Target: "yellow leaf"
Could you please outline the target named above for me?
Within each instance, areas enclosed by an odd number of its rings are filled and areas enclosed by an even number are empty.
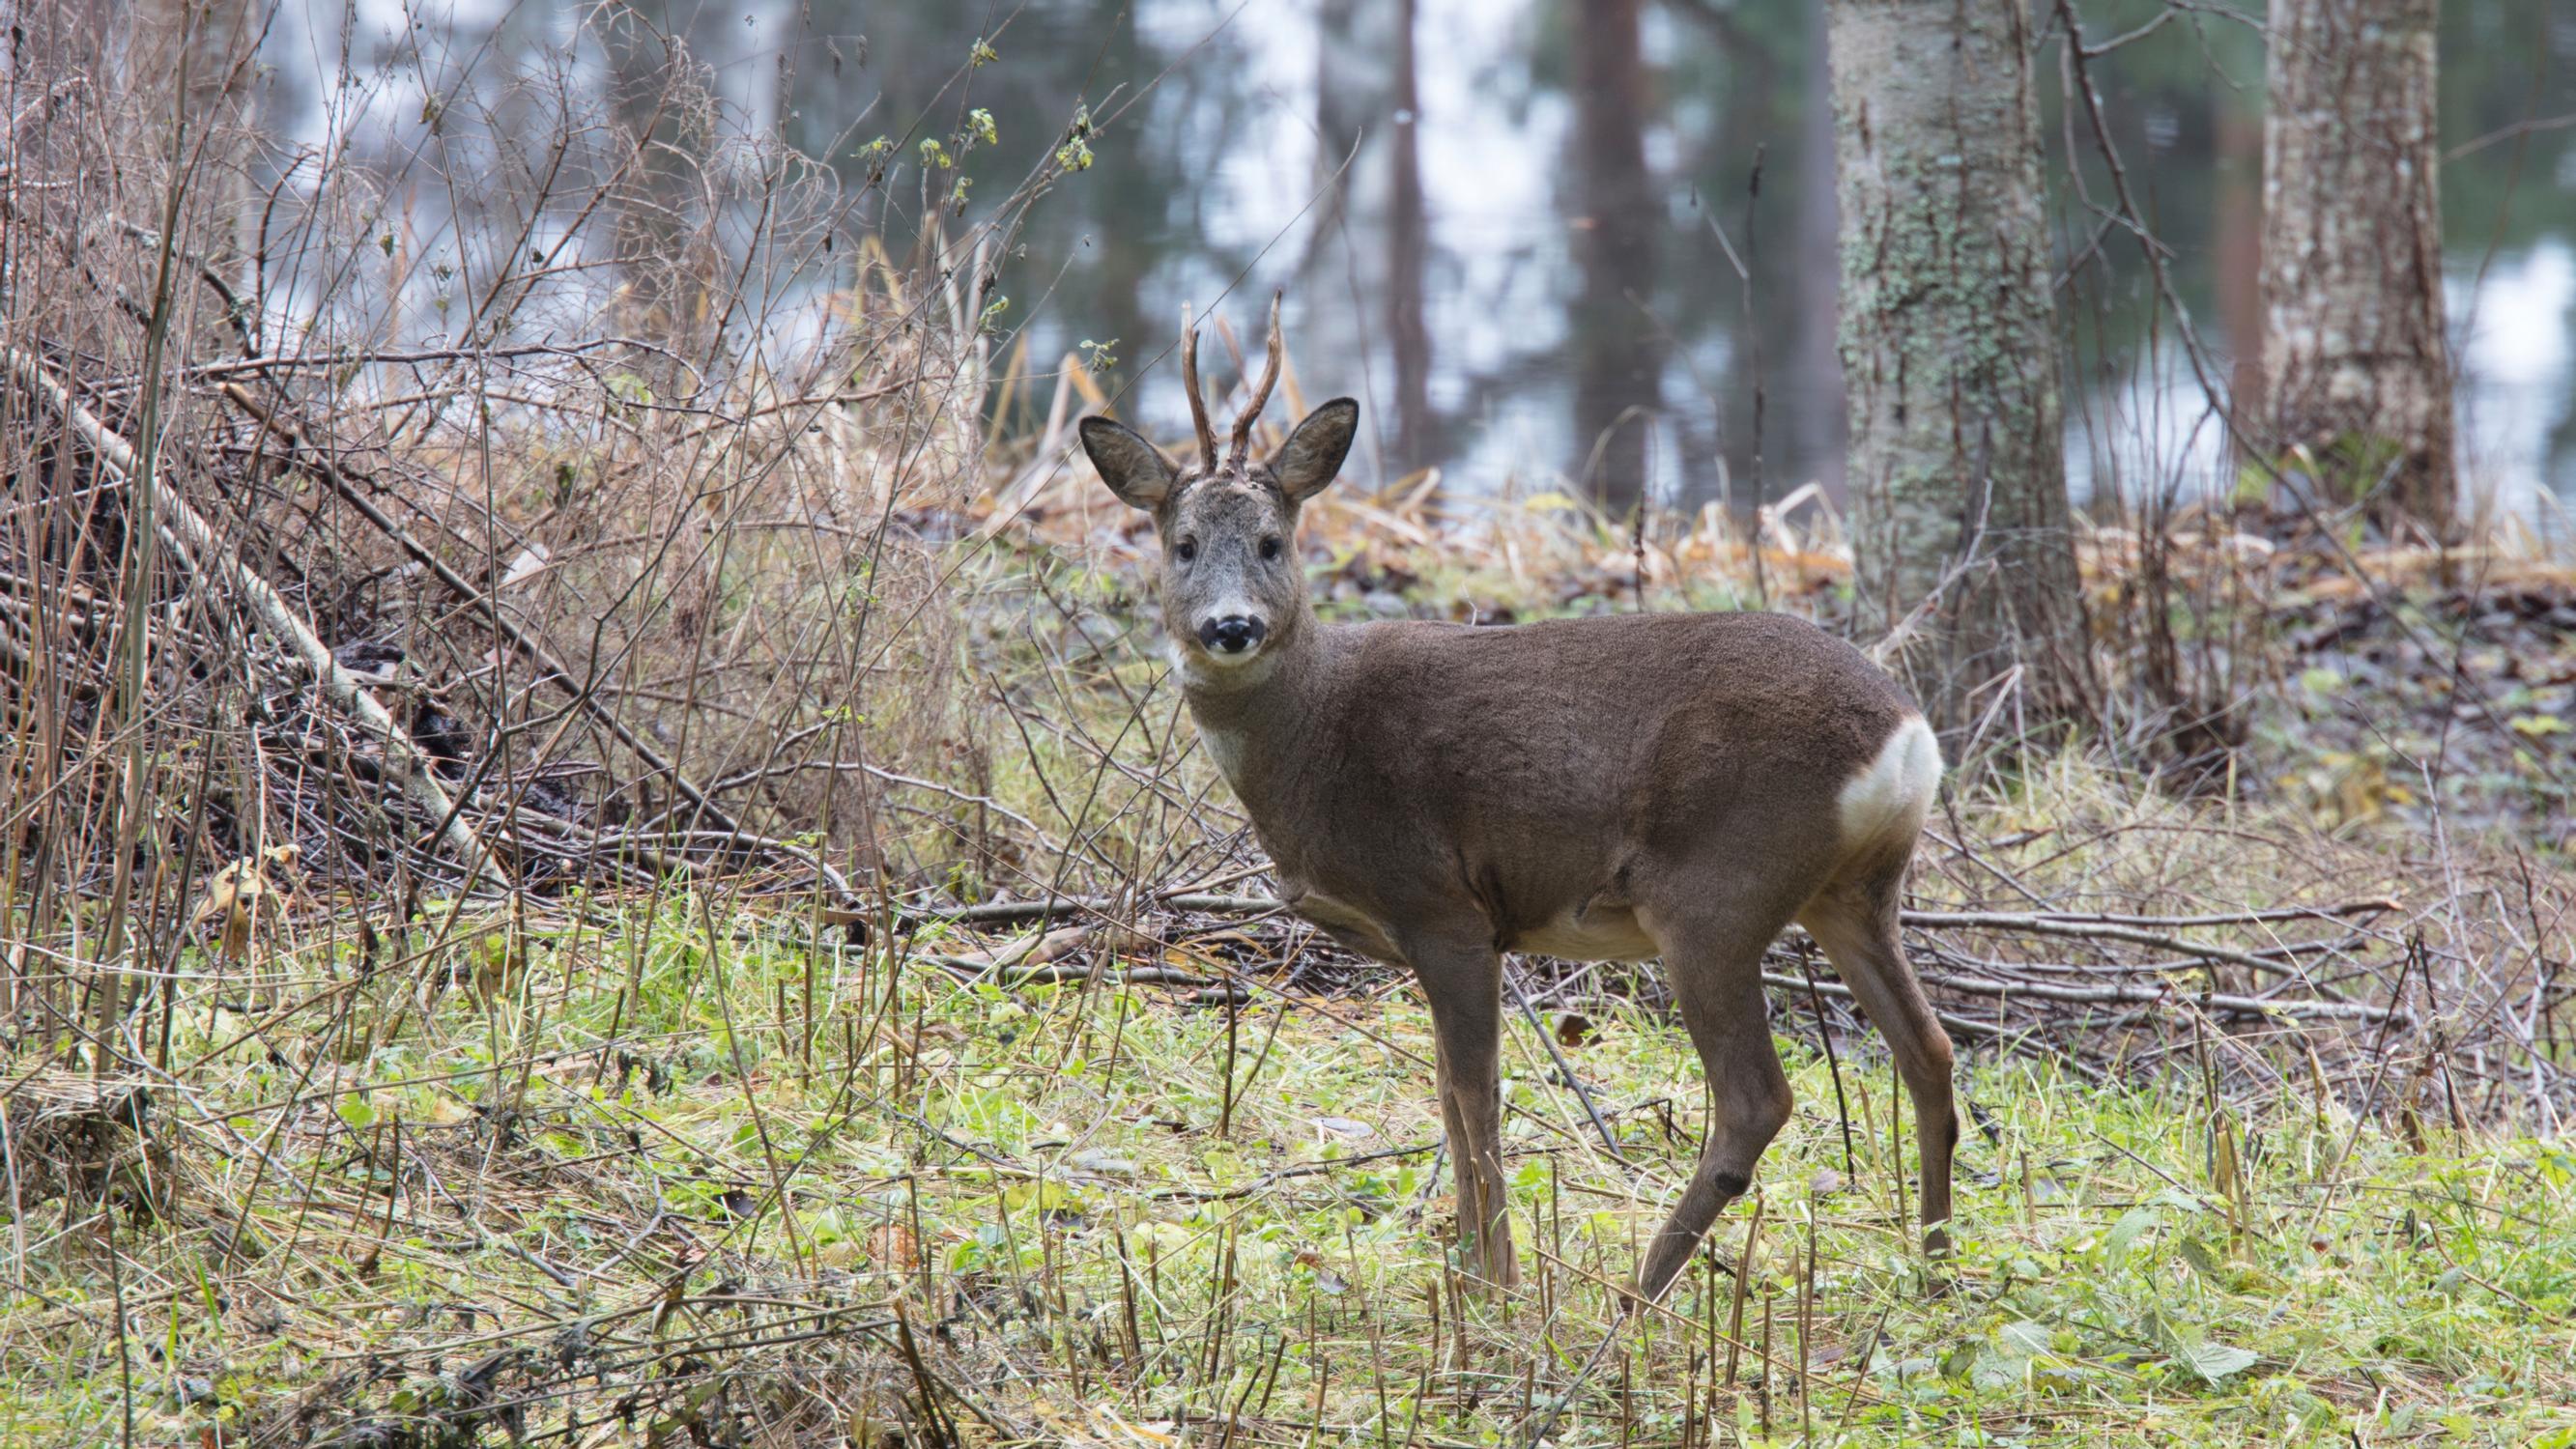
[[[191,920],[193,931],[215,926],[218,951],[235,960],[248,960],[255,921],[263,906],[274,911],[279,903],[267,899],[270,887],[258,857],[244,856],[218,870],[206,887],[204,898]],[[290,846],[266,852],[267,860],[283,865],[294,862],[294,849]]]

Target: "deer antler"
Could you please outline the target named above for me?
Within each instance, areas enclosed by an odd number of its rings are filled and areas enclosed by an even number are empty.
[[[1216,441],[1202,393],[1197,368],[1197,345],[1192,308],[1184,302],[1183,313],[1183,331],[1180,347],[1180,368],[1191,411],[1201,459],[1203,473],[1214,473],[1217,464]]]
[[[1248,402],[1233,425],[1229,465],[1240,467],[1247,456],[1251,432],[1275,385],[1281,369],[1283,344],[1280,327],[1281,290],[1275,290],[1270,311],[1266,361],[1263,373],[1251,391]]]

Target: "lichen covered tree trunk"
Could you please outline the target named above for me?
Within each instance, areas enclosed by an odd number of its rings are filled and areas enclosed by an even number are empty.
[[[2042,714],[2078,714],[2094,697],[2085,621],[2068,525],[2048,235],[2043,218],[2030,30],[2023,0],[1833,0],[1829,38],[1842,228],[1840,346],[1851,419],[1848,472],[1857,565],[1858,621],[1865,638],[1900,629],[1907,642],[1890,656],[1939,724],[1955,727],[1984,702],[1983,687],[2018,668],[2025,705]]]
[[[2444,338],[2435,109],[2437,0],[2273,0],[2269,13],[2269,110],[2265,131],[2262,289],[2267,317],[2264,364],[2269,442],[2308,448],[2328,484],[2346,498],[2370,491],[2381,503],[2443,531],[2453,516],[2456,490],[2451,369]]]

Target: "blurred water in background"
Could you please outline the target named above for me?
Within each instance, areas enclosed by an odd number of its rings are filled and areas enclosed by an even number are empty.
[[[567,123],[545,98],[556,87],[626,105],[648,88],[621,70],[659,47],[596,44],[603,15],[631,34],[667,33],[709,74],[722,114],[659,124],[716,169],[781,143],[840,172],[855,203],[824,226],[910,238],[924,197],[915,144],[989,110],[997,140],[963,159],[973,221],[1058,145],[1081,106],[1103,121],[1091,166],[1037,201],[1002,272],[999,323],[1041,371],[1085,342],[1110,344],[1116,383],[1167,352],[1183,301],[1222,306],[1249,339],[1270,288],[1287,287],[1287,325],[1307,398],[1348,391],[1369,401],[1361,474],[1385,480],[1431,464],[1469,491],[1572,480],[1609,497],[1750,505],[1815,481],[1839,496],[1842,437],[1833,307],[1837,264],[1821,9],[1809,0],[800,0],[647,0],[620,13],[569,0],[282,0],[265,42],[260,117],[280,147],[340,148],[385,170],[416,245],[435,253],[447,212],[479,203],[475,179],[407,163],[430,153],[444,98],[469,94],[534,130]],[[2561,539],[2576,488],[2576,128],[2504,129],[2576,112],[2576,7],[2519,0],[2446,0],[2441,40],[2444,219],[2466,473],[2475,488]],[[2226,366],[2256,345],[2263,52],[2249,25],[2197,10],[2096,65],[2131,180],[2166,245],[2195,327]],[[2077,497],[2225,487],[2236,465],[2133,246],[2115,234],[2060,295],[2070,345],[2069,462]],[[2090,141],[2061,114],[2052,55],[2041,72],[2062,256],[2076,256],[2097,223],[2071,197],[2066,149],[2099,181]],[[1172,369],[1158,368],[1123,405],[1169,435],[1187,427]],[[2154,17],[2156,0],[2087,0],[2087,33],[2098,40]],[[876,137],[895,140],[892,183],[862,196]],[[405,330],[434,336],[449,317],[423,306]],[[830,285],[811,271],[778,287]],[[538,245],[565,217],[531,224]]]

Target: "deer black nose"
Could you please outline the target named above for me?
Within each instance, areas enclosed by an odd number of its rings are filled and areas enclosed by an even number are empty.
[[[1260,620],[1238,615],[1214,619],[1203,623],[1198,630],[1202,645],[1213,652],[1232,654],[1242,653],[1260,643],[1266,633],[1266,626]]]

